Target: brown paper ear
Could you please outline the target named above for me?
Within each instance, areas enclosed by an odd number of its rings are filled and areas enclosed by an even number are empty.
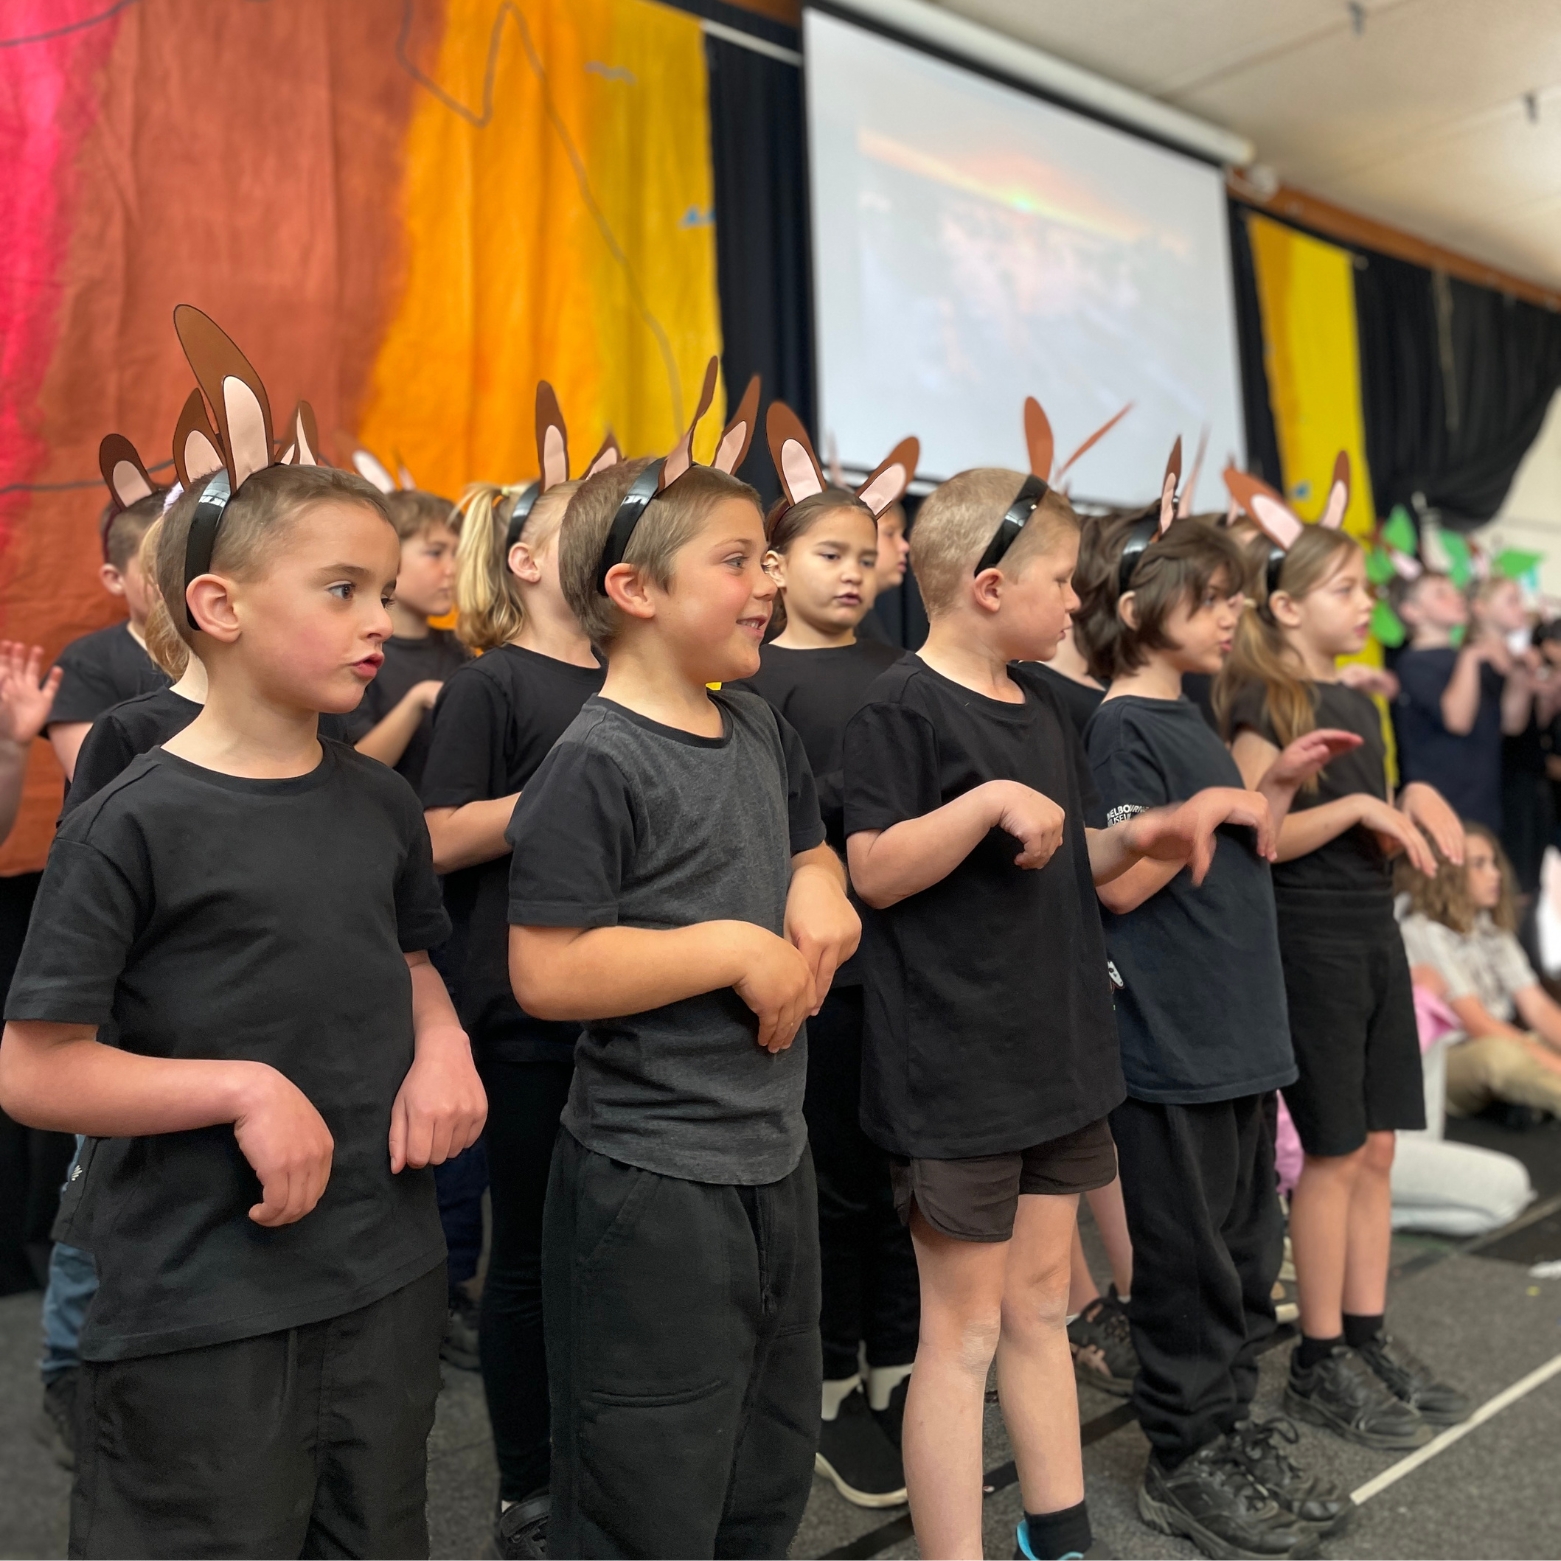
[[[405,491],[416,491],[417,485],[413,476],[397,451],[395,457],[397,464],[398,481],[401,489]]]
[[[1130,402],[1115,414],[1086,438],[1081,444],[1056,471],[1056,478],[1058,482],[1074,464],[1121,421],[1133,407],[1134,403]]]
[[[122,510],[155,492],[156,486],[133,445],[125,436],[115,433],[104,437],[99,446],[100,470],[111,493]]]
[[[271,464],[273,434],[271,413],[265,387],[250,362],[227,334],[200,310],[183,303],[174,310],[175,327],[186,356],[216,418],[217,431],[234,493],[250,474]]]
[[[225,465],[220,443],[210,424],[201,392],[197,389],[191,391],[182,408],[176,426],[173,444],[173,458],[180,485],[186,491]]]
[[[731,475],[742,465],[750,449],[756,427],[761,384],[759,374],[754,374],[750,379],[736,412],[724,429],[712,462],[713,467]]]
[[[1054,437],[1048,418],[1034,396],[1026,398],[1023,410],[1023,422],[1031,474],[1049,481],[1054,461]]]
[[[356,448],[352,455],[352,464],[360,475],[382,493],[389,494],[396,491],[396,483],[387,469],[372,453],[362,448]]]
[[[1276,491],[1256,477],[1228,465],[1222,475],[1232,500],[1253,519],[1259,528],[1276,546],[1287,551],[1301,534],[1304,525]]]
[[[1193,502],[1211,430],[1210,425],[1205,424],[1202,430],[1191,470],[1183,489],[1177,509],[1178,518],[1188,517],[1193,511]]]
[[[1164,534],[1176,516],[1176,492],[1180,482],[1182,465],[1182,449],[1180,435],[1174,444],[1163,475],[1160,502],[1159,533]]]
[[[623,460],[623,454],[614,434],[609,430],[606,435],[602,445],[587,467],[583,476],[589,478]]]
[[[691,423],[663,464],[658,491],[663,491],[688,470],[693,463],[692,444],[697,426],[712,402],[717,378],[718,360],[712,355],[707,365],[700,397]]]
[[[807,434],[796,414],[781,400],[770,403],[766,417],[766,433],[773,463],[788,505],[794,505],[806,498],[823,491],[827,485],[824,474]]]
[[[320,446],[316,421],[310,403],[300,400],[295,409],[291,424],[292,437],[281,463],[303,466],[320,466],[326,464],[319,453]]]
[[[1342,525],[1350,495],[1351,467],[1347,451],[1341,450],[1336,457],[1327,503],[1318,523],[1329,529],[1337,529]]]
[[[544,380],[537,383],[535,408],[536,438],[540,483],[542,493],[569,479],[569,464],[567,444],[567,432],[556,395],[550,383]]]
[[[876,517],[880,516],[905,493],[914,477],[919,458],[919,441],[914,437],[909,437],[898,444],[856,491],[856,495]]]

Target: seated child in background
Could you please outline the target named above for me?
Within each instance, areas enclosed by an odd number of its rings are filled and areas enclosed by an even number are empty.
[[[346,726],[359,751],[394,767],[417,790],[420,786],[432,736],[432,709],[443,682],[469,658],[467,652],[453,631],[431,627],[428,619],[448,615],[453,605],[460,512],[450,501],[422,491],[395,489],[383,498],[401,543],[401,561],[390,609],[393,631],[383,646],[384,662]]]
[[[1439,858],[1435,877],[1400,871],[1397,884],[1408,900],[1400,925],[1413,977],[1422,985],[1425,970],[1436,973],[1438,993],[1455,1013],[1467,1037],[1446,1053],[1446,1107],[1455,1115],[1475,1114],[1496,1101],[1561,1115],[1561,1008],[1545,991],[1518,941],[1512,871],[1494,834],[1481,824],[1466,824],[1462,866]]]
[[[951,478],[921,506],[911,560],[932,624],[925,646],[881,675],[846,730],[845,821],[853,886],[865,906],[862,960],[866,996],[862,1120],[867,1135],[893,1156],[896,1201],[912,1232],[923,1292],[920,1341],[906,1406],[903,1446],[912,1513],[924,1557],[981,1554],[983,1395],[993,1355],[1026,1515],[1019,1540],[1027,1555],[1057,1556],[1089,1549],[1073,1370],[1065,1321],[1077,1193],[1111,1183],[1117,1163],[1105,1117],[1123,1098],[1107,962],[1093,886],[1127,872],[1143,855],[1206,866],[1219,822],[1266,823],[1266,807],[1237,794],[1140,815],[1106,830],[1085,825],[1098,809],[1082,745],[1058,697],[1024,662],[1051,658],[1069,622],[1079,525],[1067,501],[1037,478],[985,468]]]
[[[103,560],[98,573],[107,593],[124,599],[129,619],[75,639],[66,646],[56,661],[64,675],[45,731],[69,783],[73,777],[78,751],[93,722],[111,707],[134,696],[167,687],[170,679],[145,650],[144,626],[150,603],[149,582],[142,570],[139,553],[144,534],[163,513],[164,491],[158,490],[125,508],[113,499],[105,511],[102,527]]]
[[[564,517],[559,573],[573,615],[607,655],[607,677],[525,786],[511,823],[511,975],[521,1008],[542,1018],[584,1020],[546,1194],[543,1275],[553,1433],[551,1554],[782,1557],[795,1534],[811,1489],[821,1392],[817,1202],[802,1109],[807,1065],[802,1030],[860,935],[839,860],[826,844],[808,763],[796,733],[756,694],[706,686],[752,676],[777,589],[762,568],[766,542],[756,494],[722,470],[687,465],[688,436],[667,463],[627,462],[585,481]]]
[[[396,539],[376,492],[360,479],[317,467],[266,466],[273,443],[257,397],[243,429],[224,428],[230,470],[181,498],[164,519],[157,570],[165,599],[190,606],[174,620],[208,670],[209,698],[194,722],[76,809],[57,834],[10,998],[0,1060],[0,1103],[20,1121],[89,1135],[62,1211],[63,1234],[96,1257],[101,1285],[81,1340],[83,1440],[72,1507],[73,1555],[426,1554],[426,1442],[439,1386],[438,1345],[444,1317],[443,1248],[428,1167],[478,1135],[485,1108],[465,1037],[423,951],[448,931],[418,804],[403,781],[340,744],[316,741],[316,711],[353,709],[377,664],[397,562]],[[210,544],[209,564],[186,576],[192,522]]]

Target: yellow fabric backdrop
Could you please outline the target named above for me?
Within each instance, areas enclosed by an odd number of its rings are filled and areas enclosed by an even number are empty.
[[[629,455],[666,452],[690,417],[706,361],[721,349],[705,60],[698,20],[642,0],[504,0],[448,0],[442,38],[424,67],[434,90],[421,96],[410,127],[400,199],[407,242],[404,285],[373,368],[358,436],[386,458],[398,452],[422,487],[451,494],[473,477],[512,482],[536,475],[533,398],[538,377],[554,383],[569,428],[572,464],[577,472],[611,426]],[[724,391],[697,447],[705,459],[713,452]]]

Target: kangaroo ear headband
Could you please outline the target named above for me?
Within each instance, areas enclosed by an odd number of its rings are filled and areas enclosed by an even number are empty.
[[[650,503],[695,465],[691,447],[698,424],[714,399],[718,360],[710,357],[693,420],[670,454],[653,463],[637,476],[616,511],[606,537],[596,575],[597,593],[606,595],[606,575],[623,560],[635,530]],[[732,475],[748,454],[756,425],[760,388],[759,375],[752,376],[734,416],[724,428],[711,467]]]
[[[1222,475],[1232,503],[1250,517],[1270,543],[1266,566],[1266,597],[1277,590],[1284,563],[1289,550],[1302,533],[1305,524],[1288,505],[1279,493],[1256,477],[1228,465]],[[1334,531],[1342,526],[1350,495],[1350,462],[1347,452],[1341,450],[1336,457],[1327,501],[1317,524]]]
[[[113,501],[113,506],[107,513],[102,525],[100,539],[105,563],[109,561],[108,548],[109,533],[115,518],[134,504],[160,491],[130,440],[121,434],[111,433],[100,442],[99,453],[100,469]]]
[[[505,558],[521,538],[526,524],[539,498],[551,489],[569,480],[567,431],[554,388],[544,379],[537,384],[535,420],[539,476],[515,498],[509,518],[504,547]],[[601,446],[581,476],[590,477],[622,460],[622,451],[610,429]]]
[[[767,441],[788,509],[832,486],[847,487],[842,480],[829,483],[802,423],[788,404],[778,400],[771,403],[766,416]],[[856,489],[849,489],[876,519],[903,496],[913,480],[919,458],[919,441],[913,436],[900,441]]]
[[[1163,475],[1159,505],[1135,524],[1127,538],[1119,561],[1118,582],[1118,596],[1126,595],[1131,579],[1143,555],[1154,541],[1163,536],[1178,515],[1177,489],[1180,483],[1182,454],[1181,441],[1179,436],[1174,444]]]

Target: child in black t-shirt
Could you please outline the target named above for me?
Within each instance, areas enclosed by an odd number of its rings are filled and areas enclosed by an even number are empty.
[[[466,650],[451,630],[432,627],[428,620],[446,615],[453,604],[460,511],[446,499],[418,490],[395,489],[383,499],[401,542],[401,562],[390,612],[394,630],[383,646],[384,662],[348,723],[348,732],[359,751],[396,768],[416,790],[420,788],[432,733],[432,709],[443,682],[469,658]]]
[[[520,1555],[545,1535],[549,1498],[549,1415],[541,1288],[542,1213],[553,1141],[572,1075],[576,1024],[533,1018],[516,1004],[509,980],[507,905],[511,850],[504,833],[518,796],[587,698],[599,689],[605,672],[562,595],[558,577],[558,534],[564,510],[579,483],[562,481],[537,494],[485,485],[466,492],[456,590],[460,635],[479,656],[452,675],[438,699],[422,791],[434,854],[455,928],[448,965],[452,984],[491,1106],[485,1143],[492,1211],[492,1241],[480,1302],[480,1361],[500,1476],[495,1542],[499,1556]]]
[[[823,1394],[819,1468],[849,1502],[873,1508],[905,1500],[899,1443],[906,1384],[915,1356],[919,1314],[918,1283],[910,1238],[895,1213],[886,1157],[862,1132],[859,1122],[863,991],[855,960],[841,967],[811,1026],[805,1113],[818,1188],[822,1292]],[[770,444],[783,494],[768,518],[766,566],[779,587],[781,632],[762,647],[760,670],[743,685],[764,696],[800,736],[813,772],[828,843],[844,854],[840,764],[845,726],[869,685],[904,653],[884,643],[858,638],[857,630],[876,593],[875,562],[879,540],[874,514],[902,491],[914,475],[915,444],[899,450],[855,492],[828,486],[802,426],[782,403],[773,403],[769,413]]]
[[[1020,1472],[1026,1553],[1054,1557],[1090,1546],[1065,1307],[1078,1192],[1107,1185],[1117,1170],[1106,1117],[1124,1096],[1094,884],[1126,873],[1145,854],[1205,869],[1219,822],[1266,823],[1266,812],[1238,793],[1205,798],[1099,829],[1088,824],[1099,809],[1082,745],[1059,699],[1023,662],[1050,658],[1069,622],[1079,525],[1069,505],[1040,478],[984,468],[954,477],[923,502],[912,537],[912,564],[932,622],[926,645],[882,674],[846,730],[845,822],[853,887],[865,905],[862,956],[866,1000],[862,1116],[866,1133],[894,1157],[896,1198],[914,1240],[923,1289],[920,1345],[907,1399],[903,1439],[907,1484],[920,1544],[931,1555],[981,1553],[981,1417],[987,1372],[1000,1343],[999,1389]]]
[[[802,1027],[859,936],[839,860],[825,843],[810,771],[797,734],[755,694],[706,686],[753,675],[776,588],[764,571],[763,518],[753,491],[725,473],[741,461],[757,403],[756,383],[718,446],[719,469],[690,466],[691,430],[665,462],[627,462],[585,481],[565,514],[560,563],[564,594],[580,623],[607,654],[607,678],[523,789],[511,826],[511,970],[519,1003],[532,1014],[584,1022],[547,1190],[542,1262],[554,1447],[549,1552],[562,1555],[784,1556],[812,1487],[820,1382],[817,1206],[802,1110],[806,1064]]]
[[[164,490],[159,488],[124,507],[114,498],[106,508],[101,528],[103,557],[98,576],[109,595],[123,599],[128,610],[127,620],[78,638],[65,646],[56,663],[64,675],[45,731],[69,785],[74,773],[78,752],[93,722],[111,707],[127,699],[167,687],[170,680],[146,651],[144,629],[152,595],[139,558],[143,536],[163,512]]]
[[[1188,1536],[1210,1555],[1284,1556],[1348,1521],[1349,1500],[1287,1457],[1271,1424],[1251,1418],[1259,1351],[1277,1327],[1271,1290],[1280,1269],[1284,1229],[1275,1180],[1274,1090],[1295,1080],[1269,866],[1244,831],[1224,830],[1205,881],[1196,888],[1176,863],[1145,863],[1100,888],[1107,947],[1122,984],[1115,1007],[1127,1095],[1111,1116],[1135,1261],[1131,1324],[1140,1362],[1132,1400],[1152,1450],[1139,1496],[1139,1512],[1156,1530]],[[1228,750],[1181,689],[1184,674],[1216,674],[1229,651],[1241,608],[1247,561],[1227,532],[1188,518],[1161,530],[1153,510],[1090,526],[1076,577],[1082,604],[1074,636],[1108,691],[1084,734],[1096,784],[1111,820],[1181,801],[1208,788],[1240,788],[1243,780]],[[1290,745],[1256,783],[1277,828],[1299,783],[1361,740],[1347,731],[1313,731]]]
[[[158,552],[158,579],[209,673],[209,698],[195,721],[76,810],[58,832],[9,1000],[0,1063],[0,1102],[19,1120],[90,1135],[62,1208],[63,1235],[94,1253],[101,1283],[83,1334],[83,1424],[70,1541],[74,1554],[300,1553],[325,1544],[351,1553],[426,1554],[425,1447],[439,1384],[443,1250],[428,1167],[474,1140],[485,1108],[466,1039],[425,953],[448,930],[416,800],[398,776],[315,734],[317,710],[351,710],[377,666],[398,549],[377,494],[357,478],[310,466],[269,466],[274,444],[263,391],[237,349],[203,316],[182,308],[175,317],[217,416],[228,469],[198,483],[167,513]]]
[[[1259,603],[1243,615],[1215,693],[1238,767],[1250,784],[1267,772],[1281,749],[1320,726],[1355,732],[1362,740],[1298,792],[1282,826],[1273,878],[1290,1028],[1299,1077],[1283,1091],[1306,1158],[1290,1204],[1302,1337],[1292,1356],[1285,1403],[1292,1413],[1364,1445],[1405,1449],[1430,1440],[1430,1424],[1450,1424],[1468,1414],[1467,1402],[1382,1331],[1390,1250],[1390,1178],[1396,1132],[1425,1126],[1420,1056],[1407,961],[1394,916],[1390,855],[1400,851],[1422,873],[1436,870],[1423,828],[1449,860],[1462,860],[1462,826],[1435,789],[1418,781],[1391,797],[1380,718],[1369,697],[1339,681],[1336,658],[1361,650],[1373,607],[1360,546],[1341,529],[1300,523],[1274,493],[1243,474],[1226,472],[1234,494],[1271,534],[1260,546]]]

